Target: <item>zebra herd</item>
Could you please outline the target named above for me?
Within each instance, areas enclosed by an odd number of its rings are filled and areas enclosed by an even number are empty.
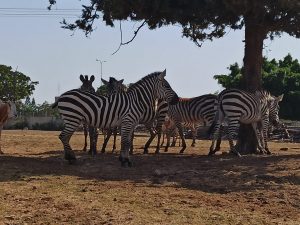
[[[108,96],[97,95],[91,83],[95,80],[93,75],[89,80],[87,76],[79,76],[82,83],[81,88],[68,91],[61,95],[52,107],[57,107],[60,114],[64,122],[64,128],[59,136],[64,146],[64,158],[72,163],[76,158],[74,153],[69,143],[71,137],[81,123],[85,124],[85,128],[89,127],[91,148],[93,155],[96,151],[97,141],[97,132],[96,128],[105,129],[107,134],[101,151],[104,152],[108,141],[112,133],[116,134],[120,129],[121,137],[121,147],[119,159],[122,166],[131,166],[132,164],[129,155],[132,151],[133,146],[134,128],[139,124],[144,124],[149,131],[151,135],[144,148],[144,153],[148,153],[148,149],[155,136],[158,135],[158,141],[156,149],[157,154],[160,150],[160,140],[162,131],[162,127],[166,117],[169,117],[174,123],[178,129],[182,142],[182,148],[180,152],[183,153],[186,148],[186,143],[184,139],[183,130],[183,126],[190,126],[194,127],[198,124],[203,124],[211,127],[212,134],[212,143],[210,149],[209,154],[213,154],[220,149],[222,126],[228,123],[228,138],[231,152],[239,155],[233,144],[233,138],[239,127],[240,123],[251,124],[255,132],[258,143],[258,148],[261,153],[270,153],[267,143],[267,131],[270,122],[277,126],[280,124],[278,115],[279,109],[279,104],[283,96],[276,97],[265,91],[258,91],[254,93],[247,92],[236,89],[224,90],[218,95],[207,94],[193,98],[179,98],[176,93],[165,79],[166,73],[166,69],[162,72],[155,72],[148,75],[132,85],[127,89],[123,84],[123,80],[119,81],[111,77],[109,81],[101,80],[108,88]],[[167,151],[169,146],[167,145],[165,151]],[[115,139],[114,144],[113,150],[115,150]]]

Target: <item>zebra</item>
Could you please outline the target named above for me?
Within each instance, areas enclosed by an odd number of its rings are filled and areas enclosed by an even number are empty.
[[[186,144],[183,133],[183,126],[186,125],[190,126],[196,124],[203,123],[206,125],[210,125],[213,121],[216,113],[218,101],[217,96],[212,94],[202,95],[197,97],[191,98],[179,98],[179,102],[175,105],[169,106],[168,114],[175,124],[177,128],[182,141],[182,148],[179,153],[183,153],[186,148]],[[165,148],[165,151],[168,151],[168,146],[169,148],[168,142]]]
[[[89,133],[90,139],[90,148],[89,153],[92,153],[90,154],[95,155],[96,153],[96,146],[98,135],[97,129],[84,123],[83,122],[84,140],[84,144],[83,151],[86,151],[87,149],[87,137]],[[80,85],[80,90],[85,91],[92,92],[90,93],[95,93],[95,90],[92,84],[94,81],[96,76],[92,75],[89,80],[88,75],[82,76],[84,75],[80,75],[80,77],[79,77],[82,83],[81,87]]]
[[[148,154],[148,149],[151,143],[157,134],[158,136],[158,140],[156,149],[156,153],[159,153],[161,133],[161,128],[168,110],[168,103],[162,99],[158,99],[153,106],[154,107],[149,107],[145,113],[144,113],[139,122],[139,123],[144,124],[150,133],[150,137],[148,141],[146,143],[144,147],[144,154]],[[110,77],[109,81],[102,79],[102,81],[107,87],[108,95],[125,92],[127,91],[127,87],[123,84],[123,79],[119,81],[112,77]],[[108,136],[105,140],[102,148],[102,152],[105,152],[105,149],[108,141],[112,132],[108,132]],[[115,128],[113,151],[115,150],[115,143],[117,130]],[[133,152],[133,144],[132,144],[130,150],[131,155]],[[154,122],[156,119],[156,124],[155,128],[153,128]]]
[[[101,80],[103,83],[107,88],[107,96],[110,96],[114,94],[123,93],[127,91],[127,89],[126,85],[123,84],[124,79],[118,80],[113,77],[110,77],[108,82],[105,79],[101,78]],[[102,146],[101,152],[104,153],[108,142],[112,134],[114,134],[114,136],[113,147],[112,152],[114,152],[116,148],[116,140],[118,128],[116,127],[113,129],[107,129],[106,135],[104,139],[104,142]]]
[[[163,147],[165,136],[166,136],[167,141],[167,145],[172,147],[175,147],[177,140],[177,139],[179,135],[178,130],[173,120],[167,115],[165,118],[165,120],[162,127],[162,132],[163,136],[162,137],[162,141],[160,146]],[[173,137],[172,144],[170,145],[170,141],[171,137]],[[179,142],[179,146],[181,145]]]
[[[166,134],[167,142],[167,146],[175,147],[177,139],[179,135],[179,133],[175,123],[168,115],[163,125],[164,134]],[[192,136],[192,142],[191,147],[195,147],[197,132],[197,131],[200,126],[204,126],[202,122],[198,123],[192,123],[184,122],[180,124],[182,124],[182,127],[186,128],[191,130]],[[170,139],[172,135],[173,139],[171,146],[170,143]],[[161,144],[161,146],[163,146],[164,138],[163,136],[163,141]],[[181,145],[179,142],[179,146]]]
[[[211,127],[214,127],[214,133],[209,153],[209,155],[215,154],[214,144],[216,137],[220,135],[220,126],[225,120],[228,124],[228,128],[227,131],[230,148],[230,152],[240,156],[240,153],[235,148],[233,142],[233,138],[241,123],[247,124],[251,124],[254,130],[258,144],[259,152],[270,154],[267,143],[267,133],[269,125],[269,121],[276,126],[280,125],[278,113],[279,111],[279,102],[282,101],[283,95],[277,97],[273,96],[267,91],[263,90],[252,93],[237,89],[225,89],[218,95],[218,108],[214,122]]]
[[[108,129],[121,126],[121,149],[119,158],[122,166],[127,166],[131,167],[132,163],[129,157],[129,150],[131,143],[134,128],[139,122],[145,112],[152,106],[155,99],[165,99],[170,105],[178,103],[178,97],[167,81],[165,80],[166,70],[162,72],[155,72],[148,75],[132,85],[126,93],[114,94],[109,97],[103,96],[98,96],[95,94],[77,89],[68,91],[61,95],[53,105],[52,107],[57,107],[65,125],[59,137],[64,147],[64,158],[71,163],[76,160],[76,156],[69,143],[71,137],[76,129],[82,121],[95,127]]]

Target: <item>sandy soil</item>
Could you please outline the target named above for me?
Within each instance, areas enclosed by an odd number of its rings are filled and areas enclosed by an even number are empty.
[[[134,164],[133,168],[122,168],[118,160],[118,154],[110,152],[111,144],[106,154],[99,154],[93,158],[81,150],[83,146],[83,133],[76,133],[73,137],[71,142],[78,159],[75,165],[70,165],[63,160],[62,145],[58,138],[59,132],[25,131],[2,131],[2,150],[6,153],[0,156],[0,224],[217,224],[269,224],[300,224],[300,143],[282,143],[270,142],[271,155],[252,155],[239,158],[226,154],[220,154],[213,157],[206,156],[210,142],[197,140],[196,147],[188,147],[183,155],[178,154],[180,147],[171,148],[169,153],[153,154],[154,148],[150,149],[150,155],[143,155],[141,147],[145,142],[147,138],[135,137],[135,152],[132,158]],[[222,146],[223,151],[228,150],[228,146],[226,142]],[[102,143],[104,137],[100,136],[98,141]]]

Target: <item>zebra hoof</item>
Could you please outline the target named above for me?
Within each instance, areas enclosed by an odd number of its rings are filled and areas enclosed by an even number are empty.
[[[120,155],[119,159],[121,162],[121,166],[124,167],[132,167],[133,164],[132,163],[128,158],[122,158]]]
[[[105,153],[105,149],[103,149],[102,148],[101,153]]]
[[[64,157],[66,161],[67,160],[69,161],[72,160],[76,160],[76,157],[74,153],[72,152],[70,153],[65,153]]]
[[[158,149],[157,151],[156,149],[155,154],[159,154],[160,153]]]
[[[144,150],[143,154],[148,154],[148,150]]]
[[[213,156],[215,153],[216,152],[210,151],[208,154],[208,156]]]

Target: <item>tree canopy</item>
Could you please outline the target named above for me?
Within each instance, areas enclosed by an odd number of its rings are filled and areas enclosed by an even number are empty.
[[[284,94],[283,100],[281,104],[280,117],[287,119],[293,119],[300,120],[300,108],[299,104],[300,100],[300,64],[297,59],[293,59],[291,55],[289,54],[281,60],[272,59],[270,61],[266,58],[263,59],[262,76],[263,84],[263,88],[271,92],[271,94],[276,95]],[[241,83],[242,71],[244,68],[239,66],[238,63],[234,63],[227,68],[230,70],[229,74],[214,75],[214,77],[222,87],[227,88],[241,88]]]
[[[39,82],[35,81],[31,81],[30,77],[27,76],[21,72],[17,71],[12,71],[12,67],[4,65],[0,65],[0,99],[7,100],[12,100],[17,101],[23,99],[28,96],[32,95],[32,94],[35,89],[35,87]]]

